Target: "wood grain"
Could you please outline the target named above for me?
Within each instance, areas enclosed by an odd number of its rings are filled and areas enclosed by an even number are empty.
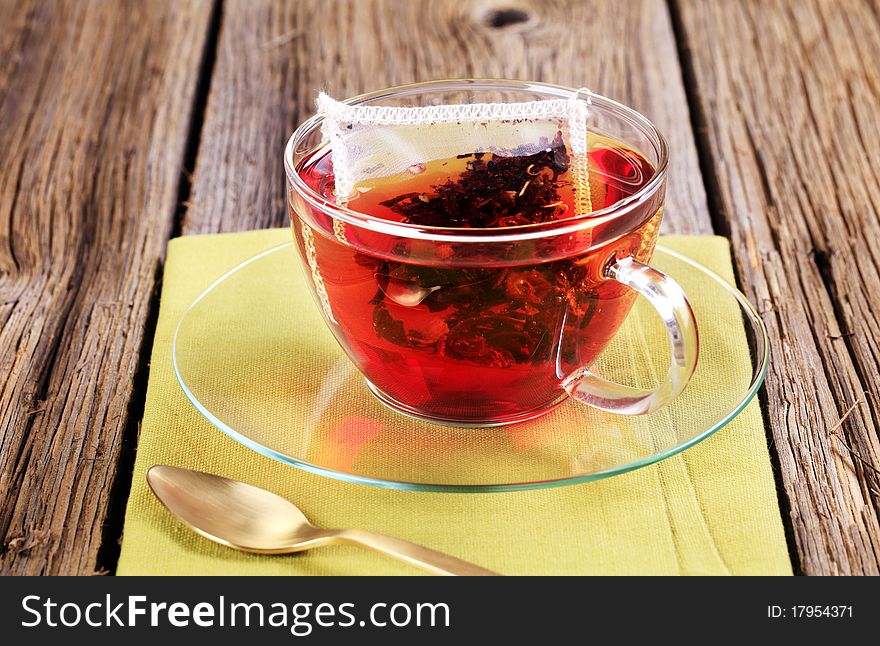
[[[194,94],[210,16],[211,2],[46,2],[6,0],[0,8],[0,115],[0,326],[0,574],[69,574],[94,572],[132,392],[132,376],[138,364],[146,320],[160,260],[172,228]]]
[[[341,97],[406,82],[464,76],[524,78],[587,87],[640,109],[669,137],[672,154],[665,228],[678,233],[712,233],[667,6],[660,0],[628,2],[587,1],[398,1],[230,0],[224,3],[223,22],[189,207],[183,222],[183,233],[205,233],[284,225],[286,218],[282,149],[293,129],[310,114],[319,88]]]
[[[791,519],[803,571],[808,574],[880,573],[880,443],[877,436],[880,405],[880,164],[880,22],[876,2],[807,0],[800,2],[678,2],[678,7],[702,116],[714,174],[706,179],[716,187],[724,221],[728,222],[742,285],[762,310],[772,338],[772,361],[767,383],[769,415],[791,511]]]

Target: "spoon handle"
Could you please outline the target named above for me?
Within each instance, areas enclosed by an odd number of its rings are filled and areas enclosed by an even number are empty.
[[[347,529],[334,532],[334,538],[338,541],[367,547],[438,575],[479,576],[499,576],[499,574],[444,553],[430,549],[414,543],[400,539],[357,529]]]

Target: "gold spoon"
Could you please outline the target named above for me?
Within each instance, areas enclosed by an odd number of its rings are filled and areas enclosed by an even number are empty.
[[[493,572],[446,554],[400,539],[355,529],[321,529],[311,525],[301,511],[289,501],[269,491],[241,482],[202,472],[164,465],[150,467],[146,480],[156,496],[174,516],[203,536],[221,544],[244,551],[266,554],[288,554],[326,545],[345,543],[367,547],[434,573],[444,575],[498,575]]]

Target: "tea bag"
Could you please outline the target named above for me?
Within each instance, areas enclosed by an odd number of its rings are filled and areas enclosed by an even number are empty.
[[[469,158],[457,177],[445,177],[445,195],[405,196],[391,206],[421,224],[437,226],[509,226],[587,214],[592,211],[587,155],[587,105],[580,90],[569,98],[505,103],[448,104],[415,107],[350,105],[320,94],[317,103],[319,113],[324,119],[322,132],[332,149],[336,202],[344,206],[372,187],[377,179],[417,175],[441,160]],[[495,201],[488,210],[458,214],[429,203],[437,196],[448,206],[453,191],[469,204],[476,198]],[[567,213],[568,205],[557,195],[559,186],[570,192],[574,213]]]
[[[547,222],[592,213],[587,147],[588,103],[579,90],[567,98],[503,103],[446,104],[416,107],[349,105],[321,93],[316,104],[323,119],[322,132],[331,149],[336,203],[383,218],[382,210],[398,221],[425,226],[465,228],[482,227],[496,228]],[[418,268],[389,261],[376,270],[377,286],[392,305],[412,309],[430,299],[430,308],[482,288],[493,282],[478,272],[465,275],[455,270]],[[379,334],[399,345],[428,346],[449,331],[446,324],[425,327],[425,321],[404,321],[393,318],[380,298],[373,316]],[[305,248],[321,305],[330,321],[336,320],[315,255],[311,230],[303,223]],[[345,223],[337,219],[333,223],[334,236],[343,244],[348,243]]]

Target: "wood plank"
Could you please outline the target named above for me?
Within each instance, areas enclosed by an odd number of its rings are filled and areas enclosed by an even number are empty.
[[[748,295],[761,307],[772,338],[772,362],[767,384],[770,421],[791,510],[791,518],[802,569],[807,574],[880,573],[880,444],[877,425],[880,412],[880,167],[880,67],[880,20],[876,3],[861,0],[776,2],[677,2],[680,16],[714,172],[712,177],[736,253],[739,275]]]
[[[644,111],[667,134],[673,152],[665,229],[680,233],[711,233],[711,228],[667,6],[662,0],[626,2],[451,0],[424,2],[399,1],[257,0],[230,0],[224,3],[223,23],[189,207],[182,226],[185,233],[203,233],[285,225],[286,219],[282,149],[294,128],[310,114],[319,88],[341,97],[401,83],[439,78],[468,76],[528,78],[573,86],[585,86]]]
[[[212,2],[165,3],[5,0],[0,8],[0,115],[0,326],[0,574],[70,574],[94,572],[116,466],[128,418],[128,407],[159,263],[172,229],[194,95],[211,13]]]

